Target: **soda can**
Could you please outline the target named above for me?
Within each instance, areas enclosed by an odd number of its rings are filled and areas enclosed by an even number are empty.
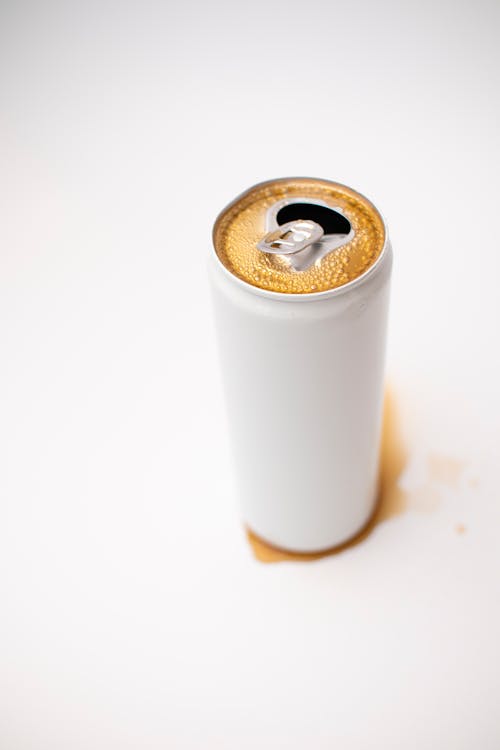
[[[392,256],[386,225],[380,213],[366,197],[343,185],[321,179],[291,178],[260,183],[246,191],[221,212],[215,223],[210,268],[217,333],[233,454],[244,522],[250,530],[268,544],[292,552],[320,552],[339,546],[356,536],[368,524],[377,506],[385,349]]]

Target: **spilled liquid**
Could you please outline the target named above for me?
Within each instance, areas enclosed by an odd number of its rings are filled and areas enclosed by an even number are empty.
[[[398,480],[405,468],[408,458],[407,451],[402,438],[394,394],[388,390],[385,395],[381,444],[380,475],[380,490],[378,503],[373,515],[365,527],[354,538],[330,550],[314,553],[294,553],[278,549],[270,545],[261,539],[251,531],[247,529],[247,537],[255,557],[261,562],[268,563],[286,561],[311,561],[340,553],[363,542],[370,534],[377,525],[404,512],[407,506],[407,495],[398,484]]]
[[[373,515],[363,530],[352,539],[337,547],[317,553],[294,553],[275,548],[261,539],[251,531],[247,529],[247,538],[255,558],[260,562],[269,563],[292,561],[299,562],[312,561],[339,554],[364,542],[377,526],[408,511],[413,511],[424,514],[435,510],[442,498],[442,489],[456,490],[463,479],[465,467],[464,462],[444,455],[431,453],[426,457],[425,474],[425,481],[410,491],[403,487],[400,480],[410,461],[409,451],[403,438],[400,416],[394,392],[390,388],[385,393],[381,445],[380,468],[380,489],[378,502]],[[466,533],[466,526],[457,520],[453,531],[460,536]],[[477,486],[477,478],[469,479],[469,486],[473,487]]]

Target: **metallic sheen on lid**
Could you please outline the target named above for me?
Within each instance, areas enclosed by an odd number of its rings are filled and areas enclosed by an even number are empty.
[[[216,253],[224,266],[238,278],[252,285],[268,291],[293,294],[305,294],[326,291],[340,287],[358,278],[372,266],[381,254],[386,238],[383,220],[375,207],[363,196],[344,185],[324,180],[305,178],[286,178],[259,184],[249,189],[222,211],[215,224],[213,236]],[[290,222],[279,222],[280,209],[287,205],[289,212],[292,205],[297,203],[294,219],[297,226],[301,221],[313,223],[306,207],[317,206],[324,213],[330,209],[347,228],[334,233],[311,233],[310,246],[298,234],[298,249],[280,255],[268,240],[280,234],[279,227],[294,240],[288,229]],[[303,207],[307,215],[300,215]]]

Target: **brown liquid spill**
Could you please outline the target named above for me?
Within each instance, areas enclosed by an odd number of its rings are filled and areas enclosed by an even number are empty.
[[[407,508],[422,513],[426,513],[434,511],[438,506],[442,497],[442,488],[446,487],[453,490],[458,488],[461,481],[465,466],[464,462],[457,459],[439,454],[430,454],[427,458],[427,483],[421,487],[412,491],[408,496],[407,501]]]
[[[247,537],[254,555],[259,562],[270,563],[289,561],[312,561],[336,554],[355,546],[365,540],[377,525],[404,512],[407,507],[407,494],[398,485],[398,480],[406,465],[408,457],[406,448],[402,438],[394,394],[389,390],[385,394],[381,449],[380,494],[378,504],[372,517],[362,531],[352,539],[332,549],[316,553],[294,553],[279,549],[269,544],[247,529]]]
[[[407,505],[408,509],[411,509],[421,513],[429,513],[435,510],[438,506],[441,500],[441,495],[438,489],[430,485],[424,485],[424,486],[413,491],[409,496]]]
[[[428,461],[429,474],[432,480],[448,486],[451,488],[457,488],[464,468],[464,462],[446,456],[433,454],[429,456]]]
[[[247,537],[255,557],[259,562],[270,563],[289,561],[311,561],[338,554],[363,542],[370,534],[376,526],[409,510],[425,513],[434,511],[440,502],[442,488],[457,489],[464,478],[465,462],[440,454],[430,454],[427,458],[427,478],[424,484],[408,492],[400,486],[399,481],[408,463],[409,454],[403,439],[395,396],[390,387],[385,393],[381,446],[380,491],[378,504],[372,517],[362,531],[352,539],[332,549],[316,553],[294,553],[276,548],[260,538],[251,531],[247,529]],[[474,488],[480,485],[477,476],[467,480],[468,486]],[[465,524],[457,523],[455,527],[456,533],[461,535],[466,532]]]

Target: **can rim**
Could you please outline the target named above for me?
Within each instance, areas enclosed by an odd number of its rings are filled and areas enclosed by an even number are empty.
[[[259,296],[280,301],[297,301],[301,300],[305,302],[328,298],[346,293],[365,281],[379,269],[388,254],[389,240],[387,224],[384,215],[366,195],[343,183],[335,182],[334,184],[347,188],[358,194],[368,202],[380,216],[384,230],[384,243],[379,255],[372,265],[356,278],[338,287],[317,292],[306,292],[302,293],[290,292],[279,292],[258,287],[232,273],[220,259],[215,246],[215,231],[220,218],[235,204],[251,190],[271,184],[296,180],[316,180],[324,182],[334,182],[323,178],[316,178],[293,176],[267,180],[257,183],[241,193],[218,213],[212,232],[212,254],[215,258],[217,264],[223,271],[226,276],[246,290]]]

